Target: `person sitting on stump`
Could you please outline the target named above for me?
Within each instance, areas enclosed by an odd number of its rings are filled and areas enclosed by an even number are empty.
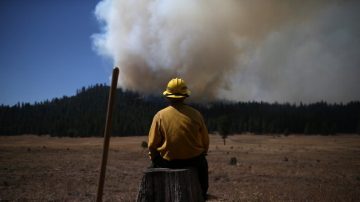
[[[206,195],[208,188],[208,164],[205,157],[207,154],[209,146],[209,138],[207,129],[202,116],[200,112],[184,103],[185,99],[190,96],[190,92],[187,87],[184,80],[179,78],[176,78],[169,81],[166,90],[162,93],[169,101],[170,105],[156,113],[153,119],[149,134],[148,141],[149,155],[152,162],[152,167],[157,168],[170,168],[174,169],[179,168],[194,167],[197,171],[204,198],[206,199]]]

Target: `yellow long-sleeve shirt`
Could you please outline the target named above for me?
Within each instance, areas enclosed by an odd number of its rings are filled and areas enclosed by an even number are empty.
[[[152,159],[159,154],[166,160],[185,159],[196,157],[203,153],[207,153],[209,145],[209,139],[208,132],[201,113],[191,107],[181,103],[179,103],[163,109],[154,116],[149,135],[148,148],[149,146],[149,154]]]

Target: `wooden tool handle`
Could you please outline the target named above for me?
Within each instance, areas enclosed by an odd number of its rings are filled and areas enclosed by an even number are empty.
[[[97,196],[97,202],[101,202],[102,200],[103,191],[105,178],[106,167],[108,155],[110,136],[111,138],[112,118],[113,108],[115,100],[117,84],[118,81],[119,69],[120,68],[116,67],[113,70],[111,88],[110,88],[108,104],[107,109],[106,121],[105,125],[104,138],[103,154],[102,158],[100,175],[99,180]]]

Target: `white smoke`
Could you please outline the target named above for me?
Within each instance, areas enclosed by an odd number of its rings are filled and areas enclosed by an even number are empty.
[[[360,7],[358,1],[287,1],[275,0],[271,1],[193,0],[103,0],[97,5],[95,13],[102,26],[102,33],[93,35],[95,48],[100,54],[111,58],[116,66],[120,67],[119,84],[125,88],[142,92],[160,94],[172,77],[181,77],[185,79],[195,99],[203,101],[209,101],[215,98],[238,100],[256,100],[288,102],[310,102],[322,100],[333,102],[360,100],[359,84],[360,66],[359,52],[360,38],[359,14]]]

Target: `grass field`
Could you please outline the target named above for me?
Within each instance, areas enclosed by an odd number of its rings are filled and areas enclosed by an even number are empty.
[[[360,136],[352,135],[330,136],[282,136],[268,135],[264,136],[248,135],[240,135],[230,136],[227,140],[227,144],[223,146],[222,139],[212,134],[208,158],[211,201],[360,201]],[[51,200],[60,201],[95,201],[97,185],[102,152],[102,138],[59,138],[44,136],[32,136],[0,137],[0,200],[19,201],[47,201]],[[117,137],[111,139],[108,165],[107,169],[104,194],[104,201],[135,201],[142,173],[150,163],[147,155],[147,151],[141,148],[141,142],[146,141],[146,137]],[[230,165],[230,160],[234,156],[237,161],[235,165]]]

